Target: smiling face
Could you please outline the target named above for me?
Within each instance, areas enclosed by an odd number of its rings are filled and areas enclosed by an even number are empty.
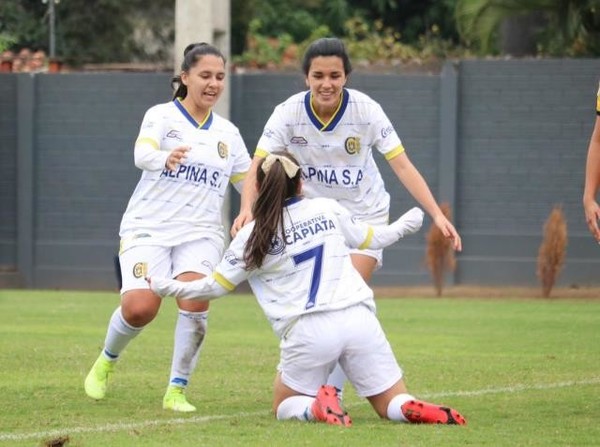
[[[329,118],[335,111],[341,98],[341,93],[347,79],[344,69],[343,60],[337,56],[318,56],[312,59],[306,78],[306,84],[311,91],[312,100],[312,104],[319,117]]]
[[[181,77],[182,82],[187,86],[188,93],[182,102],[188,111],[197,118],[202,119],[216,103],[224,89],[225,81],[225,64],[222,58],[218,56],[210,54],[206,54],[199,57],[196,63],[186,72],[182,72]]]

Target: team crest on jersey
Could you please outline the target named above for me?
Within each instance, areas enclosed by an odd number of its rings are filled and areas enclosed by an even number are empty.
[[[268,253],[272,255],[276,255],[282,253],[285,247],[285,245],[284,241],[280,237],[276,235],[272,240],[270,246],[268,250]]]
[[[361,148],[360,145],[360,138],[358,137],[348,137],[345,141],[345,149],[348,154],[352,155],[357,154],[359,153]]]
[[[291,138],[290,143],[300,145],[307,145],[308,143],[308,141],[302,136],[295,136]]]
[[[143,262],[139,262],[134,265],[133,270],[133,274],[135,278],[141,278],[146,276],[147,274],[147,263]]]
[[[229,150],[228,151],[228,146],[224,143],[220,141],[219,140],[217,147],[219,156],[222,158],[227,158]]]

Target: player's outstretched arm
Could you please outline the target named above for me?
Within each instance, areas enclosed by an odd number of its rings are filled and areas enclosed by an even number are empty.
[[[198,280],[185,282],[172,279],[157,277],[147,277],[146,280],[149,283],[151,290],[161,297],[171,296],[182,299],[189,300],[209,300],[217,298],[231,291],[219,284],[213,275]]]
[[[373,226],[366,223],[355,220],[344,210],[338,207],[336,212],[339,216],[339,220],[341,224],[342,230],[349,246],[356,248],[364,249],[368,248],[375,249],[382,249],[394,243],[405,236],[416,233],[421,228],[424,216],[424,212],[418,206],[411,209],[391,224]]]

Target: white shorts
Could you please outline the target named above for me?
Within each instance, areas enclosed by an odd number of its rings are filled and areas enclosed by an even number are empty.
[[[119,255],[122,277],[122,283],[121,294],[133,289],[145,289],[149,287],[145,280],[145,276],[158,276],[168,278],[174,278],[185,272],[194,272],[203,274],[207,276],[211,274],[221,258],[223,250],[223,241],[216,238],[204,238],[172,247],[144,245],[131,247]]]
[[[360,304],[341,310],[317,312],[302,316],[280,342],[280,362],[278,367],[283,383],[297,392],[312,396],[316,395],[320,386],[326,383],[328,377],[338,361],[360,397],[367,397],[379,394],[387,390],[403,377],[403,372],[397,362],[391,347],[375,314],[364,305]]]

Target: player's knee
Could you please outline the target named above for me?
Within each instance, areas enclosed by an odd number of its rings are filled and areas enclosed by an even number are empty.
[[[123,317],[128,324],[134,327],[143,327],[152,321],[156,316],[160,306],[150,300],[124,300],[122,304],[122,313]]]
[[[128,324],[134,327],[142,327],[146,325],[152,321],[156,317],[156,313],[150,309],[136,308],[127,311],[123,311],[123,316]]]

